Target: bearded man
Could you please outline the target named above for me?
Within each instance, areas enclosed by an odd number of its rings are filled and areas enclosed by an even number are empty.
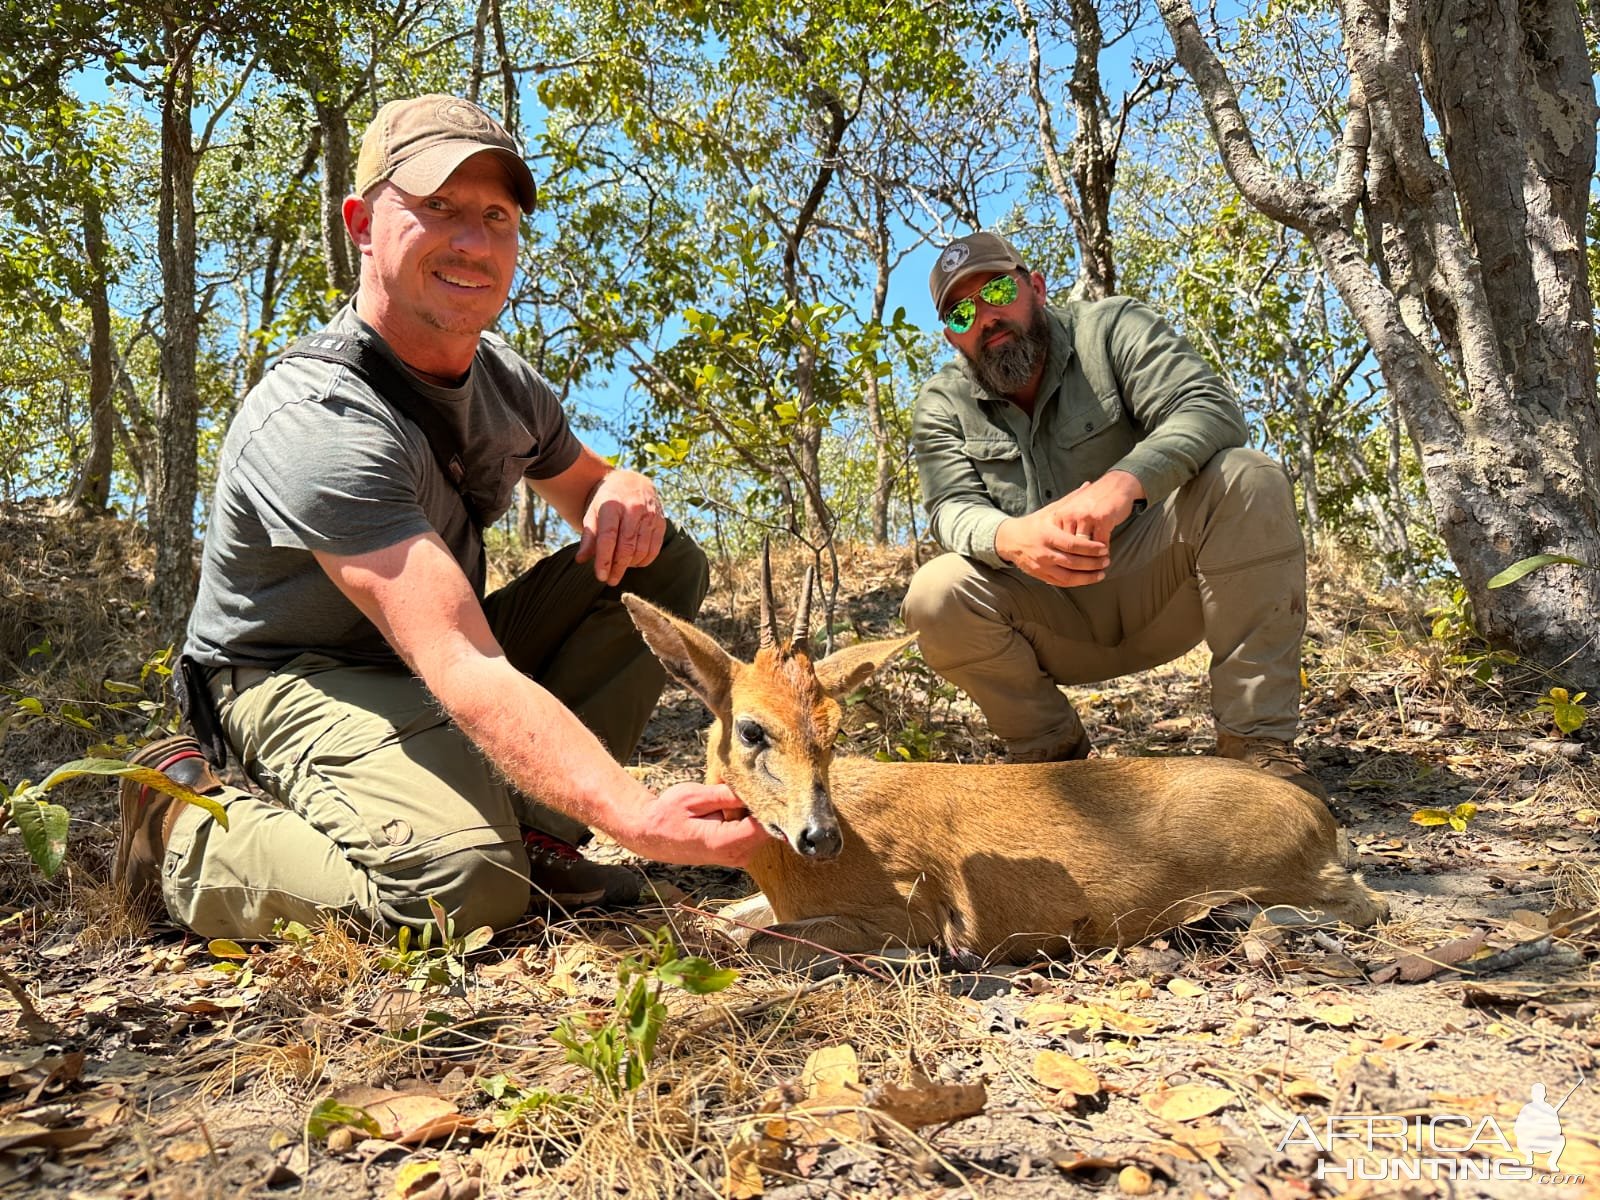
[[[1183,337],[1151,309],[1127,297],[1049,305],[1043,275],[1028,268],[1008,240],[982,231],[945,246],[930,273],[931,298],[958,356],[922,387],[916,403],[912,433],[923,498],[942,555],[922,566],[911,583],[901,611],[930,667],[971,695],[1015,763],[1085,758],[1092,746],[1082,722],[1060,685],[1088,685],[1169,662],[1205,640],[1211,652],[1210,677],[1217,754],[1252,764],[1328,798],[1294,747],[1298,721],[1301,646],[1305,623],[1305,555],[1290,482],[1276,461],[1245,447],[1248,427],[1228,386]]]

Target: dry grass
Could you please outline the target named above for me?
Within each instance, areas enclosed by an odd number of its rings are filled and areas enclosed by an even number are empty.
[[[62,793],[75,818],[68,869],[48,884],[0,838],[0,961],[28,979],[52,1017],[98,1056],[131,1044],[166,1058],[171,1075],[145,1093],[168,1105],[176,1088],[240,1147],[276,1125],[294,1143],[313,1104],[348,1083],[435,1091],[480,1122],[471,1155],[461,1141],[414,1156],[474,1162],[489,1196],[672,1197],[720,1195],[728,1150],[772,1104],[794,1099],[809,1054],[845,1042],[858,1050],[864,1082],[902,1082],[914,1068],[937,1080],[988,1080],[991,1112],[977,1122],[849,1146],[852,1165],[793,1180],[795,1194],[1018,1194],[1017,1146],[1044,1164],[1062,1147],[1138,1160],[1155,1139],[1136,1102],[1149,1089],[1225,1071],[1244,1081],[1264,1061],[1310,1073],[1389,1029],[1430,1035],[1457,1023],[1476,1040],[1456,1086],[1464,1091],[1491,1068],[1521,1083],[1511,1050],[1447,995],[1376,990],[1335,972],[1445,941],[1486,918],[1486,898],[1543,911],[1600,904],[1600,870],[1543,848],[1545,839],[1595,827],[1579,814],[1600,807],[1600,774],[1587,762],[1531,758],[1518,748],[1536,728],[1526,714],[1547,680],[1503,667],[1490,688],[1473,681],[1457,646],[1428,637],[1427,601],[1375,587],[1363,560],[1330,552],[1313,563],[1306,738],[1332,767],[1339,797],[1379,840],[1407,839],[1419,861],[1366,858],[1377,886],[1495,871],[1517,895],[1409,903],[1378,930],[1314,935],[1183,935],[1016,978],[1021,997],[982,1004],[948,995],[943,981],[909,974],[819,982],[757,968],[694,911],[664,908],[602,918],[532,920],[475,957],[463,988],[416,991],[377,963],[381,951],[335,923],[252,956],[250,982],[217,973],[194,941],[149,926],[103,883],[111,834],[110,788],[92,783]],[[148,551],[120,529],[77,530],[66,558],[37,551],[42,525],[26,512],[0,548],[0,630],[29,607],[23,646],[48,636],[59,652],[11,662],[9,682],[58,703],[101,700],[103,678],[127,678],[147,654],[128,577],[148,568]],[[667,992],[670,1013],[644,1086],[618,1095],[601,1086],[550,1037],[561,1018],[603,1022],[613,1010],[618,961],[660,924],[671,924],[681,948],[742,969],[732,987],[707,997]],[[893,664],[846,713],[850,750],[984,761],[996,751],[979,713],[910,654]],[[1102,753],[1195,753],[1211,743],[1203,649],[1166,668],[1073,693]],[[898,601],[913,567],[910,551],[844,547],[835,631],[841,641],[896,633]],[[1050,1033],[1017,1021],[1029,994],[1150,1014],[1168,1023],[1148,1034]],[[740,654],[754,650],[759,568],[753,559],[716,563],[706,624]],[[38,722],[0,741],[0,778],[11,782],[81,753],[90,733],[58,722]],[[165,1157],[161,1139],[145,1135],[140,1185],[149,1196],[239,1194],[245,1183]],[[1092,1109],[1075,1109],[1032,1079],[1028,1065],[1041,1045],[1066,1050],[1093,1066],[1109,1086]],[[688,724],[668,725],[646,767],[653,782],[698,775],[704,750]],[[350,1157],[312,1150],[308,1195],[389,1190]],[[1421,834],[1407,822],[1416,807],[1471,798],[1483,808],[1467,835]],[[1363,1006],[1363,1029],[1321,1030],[1289,1023],[1312,996],[1338,996]],[[709,905],[744,885],[729,874],[651,869]],[[1541,873],[1471,862],[1484,846],[1558,860]],[[786,608],[808,562],[778,546],[774,589]],[[142,735],[137,716],[95,708],[98,738]],[[1390,1057],[1423,1079],[1450,1073],[1452,1060]],[[1208,995],[1188,1006],[1162,987],[1175,976],[1202,982]],[[1182,1180],[1184,1194],[1222,1186],[1203,1163]],[[1544,1024],[1537,1035],[1551,1061],[1573,1052]],[[109,993],[118,1003],[89,1021],[74,1005]],[[1035,1179],[1040,1197],[1089,1192]],[[1497,1013],[1502,1028],[1529,1029],[1536,1017]],[[522,557],[496,557],[499,578],[524,567]],[[485,1090],[501,1075],[513,1089],[497,1101]],[[97,578],[75,578],[67,564],[82,561]],[[1268,1163],[1263,1178],[1294,1178]]]

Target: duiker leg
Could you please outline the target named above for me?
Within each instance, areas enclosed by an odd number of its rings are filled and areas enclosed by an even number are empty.
[[[839,962],[839,956],[857,956],[920,951],[906,946],[902,938],[892,931],[896,924],[858,916],[829,915],[778,924],[756,932],[750,938],[748,950],[754,958],[770,966],[786,970],[807,970]],[[898,923],[903,925],[903,915]]]

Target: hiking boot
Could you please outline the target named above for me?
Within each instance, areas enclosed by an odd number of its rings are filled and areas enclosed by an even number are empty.
[[[1030,764],[1064,762],[1084,759],[1088,757],[1092,744],[1087,732],[1081,732],[1076,741],[1068,741],[1046,750],[1008,750],[1004,760],[1010,764]]]
[[[630,906],[638,903],[642,888],[641,876],[630,868],[593,862],[584,857],[576,847],[556,837],[537,830],[525,830],[523,839],[530,861],[530,881],[536,893],[564,909],[587,905]]]
[[[1311,772],[1290,741],[1268,737],[1247,737],[1217,730],[1216,756],[1240,761],[1295,784],[1326,804],[1330,800],[1327,791]]]
[[[182,802],[133,778],[123,778],[119,795],[119,839],[112,870],[112,883],[124,889],[135,904],[147,903],[158,891],[164,852],[175,821],[184,806]],[[144,746],[129,757],[127,763],[158,770],[173,781],[201,794],[213,794],[222,787],[194,738],[180,735],[162,739]]]

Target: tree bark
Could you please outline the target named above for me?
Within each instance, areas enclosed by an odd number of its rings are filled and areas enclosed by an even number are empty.
[[[197,155],[193,145],[191,119],[194,89],[194,42],[182,36],[173,16],[165,17],[166,59],[160,101],[161,137],[161,177],[158,207],[158,250],[163,286],[163,331],[160,347],[161,382],[156,405],[156,430],[149,521],[157,558],[150,604],[159,640],[180,643],[194,590],[194,510],[197,487],[196,471],[198,402],[196,367],[199,325],[195,302],[196,244],[194,185]]]
[[[871,535],[874,546],[885,546],[888,541],[889,511],[893,485],[889,430],[884,417],[881,378],[877,369],[878,356],[875,350],[866,365],[863,386],[868,426],[873,440],[874,466],[871,518]],[[882,192],[878,191],[872,195],[873,219],[872,257],[874,268],[874,282],[871,308],[865,328],[875,334],[882,329],[891,271],[889,254],[892,243],[888,226],[888,204]]]
[[[85,192],[83,210],[85,260],[89,268],[89,292],[87,298],[90,317],[89,372],[89,446],[65,505],[69,510],[102,514],[108,509],[113,462],[114,416],[112,396],[116,358],[112,340],[112,325],[105,257],[106,245],[101,195],[91,186]]]
[[[356,262],[345,229],[342,213],[343,200],[350,190],[353,174],[347,116],[343,105],[335,102],[332,94],[321,86],[319,79],[310,90],[318,125],[323,159],[320,190],[321,210],[321,232],[329,287],[343,297],[353,295],[357,284]]]
[[[1600,570],[1550,567],[1509,588],[1490,591],[1487,580],[1510,563],[1538,553],[1558,553],[1600,565],[1600,488],[1592,467],[1600,456],[1600,414],[1596,407],[1592,311],[1584,239],[1587,193],[1595,162],[1595,91],[1576,10],[1570,1],[1427,0],[1412,24],[1410,9],[1378,0],[1343,0],[1341,22],[1354,79],[1339,169],[1326,189],[1275,176],[1260,160],[1231,82],[1200,31],[1187,0],[1159,0],[1180,60],[1199,89],[1227,169],[1248,203],[1309,237],[1364,332],[1420,453],[1430,504],[1485,636],[1582,683],[1600,678]],[[1376,218],[1381,264],[1371,263],[1355,229],[1357,205],[1364,199]],[[1431,153],[1424,100],[1443,133],[1444,164]]]
[[[1079,253],[1079,273],[1072,295],[1085,300],[1103,299],[1115,293],[1117,280],[1110,224],[1110,209],[1117,162],[1117,147],[1107,141],[1105,116],[1108,108],[1101,82],[1098,62],[1104,39],[1098,11],[1092,0],[1071,0],[1069,7],[1074,43],[1074,60],[1069,87],[1076,123],[1065,165],[1058,147],[1051,106],[1044,90],[1042,58],[1037,21],[1026,0],[1012,0],[1028,44],[1028,75],[1030,96],[1035,108],[1039,148],[1055,195],[1068,214]]]

